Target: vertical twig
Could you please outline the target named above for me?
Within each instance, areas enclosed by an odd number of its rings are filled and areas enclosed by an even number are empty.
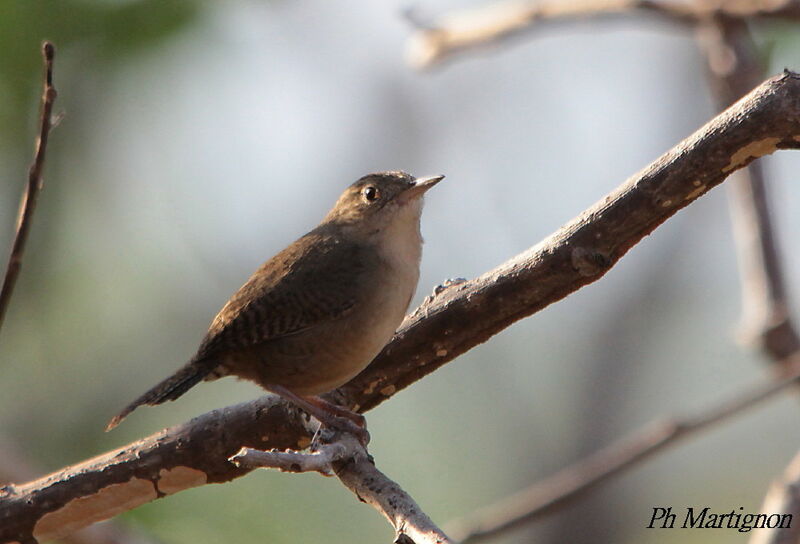
[[[15,284],[20,272],[23,254],[38,196],[42,187],[42,175],[48,138],[52,125],[51,119],[53,106],[57,93],[52,83],[53,65],[55,49],[52,43],[45,41],[42,47],[45,67],[44,85],[41,103],[41,113],[38,136],[36,141],[34,159],[29,170],[27,188],[22,198],[16,228],[16,232],[9,258],[0,295],[0,328],[3,322]]]
[[[761,163],[755,162],[739,172],[728,187],[741,279],[743,314],[741,324],[741,334],[746,341],[754,343],[774,362],[780,361],[800,348],[800,339],[792,323],[777,237],[774,230],[768,192]],[[760,81],[764,70],[752,38],[747,21],[718,14],[698,26],[698,37],[706,58],[710,84],[720,111],[748,92],[752,84]]]
[[[27,186],[21,200],[14,239],[0,293],[0,328],[3,322],[17,278],[20,272],[23,254],[38,197],[42,187],[42,176],[49,133],[53,127],[52,112],[57,93],[53,85],[53,64],[55,49],[52,43],[45,41],[42,46],[44,61],[44,72],[43,93],[41,98],[39,131],[35,146],[34,159],[29,169]],[[100,544],[147,543],[145,539],[133,535],[116,525],[106,524],[86,528],[65,538],[63,542],[73,544]],[[34,476],[35,472],[17,452],[13,452],[8,446],[9,442],[5,440],[6,447],[0,447],[0,484],[14,480],[27,480]]]
[[[741,334],[745,341],[755,343],[776,366],[779,373],[785,375],[787,369],[781,363],[786,354],[798,350],[800,339],[792,321],[788,295],[763,172],[762,164],[757,162],[740,171],[728,188],[741,277],[742,307]],[[751,82],[758,81],[765,70],[760,60],[746,21],[717,15],[699,27],[699,37],[705,51],[710,82],[720,111],[744,93]],[[800,515],[800,455],[798,455],[778,480],[772,484],[761,508],[762,513],[778,512],[795,516]],[[787,528],[769,529],[764,528],[753,531],[750,544],[770,544],[797,543],[800,527],[796,524]]]

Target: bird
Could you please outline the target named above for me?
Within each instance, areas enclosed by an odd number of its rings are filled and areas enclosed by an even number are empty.
[[[360,373],[390,340],[401,323],[417,288],[423,241],[419,227],[425,193],[443,179],[442,175],[418,178],[399,170],[367,174],[348,186],[318,226],[263,263],[217,313],[193,357],[177,371],[141,395],[109,421],[106,431],[111,430],[139,406],[160,404],[177,399],[201,381],[210,381],[229,375],[251,381],[304,410],[325,426],[357,433],[363,441],[368,439],[364,416],[320,398]]]

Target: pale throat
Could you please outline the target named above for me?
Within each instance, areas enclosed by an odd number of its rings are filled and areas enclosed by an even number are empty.
[[[378,247],[381,257],[416,286],[416,282],[418,278],[423,241],[420,230],[420,219],[423,203],[422,198],[418,198],[397,210],[396,214],[381,232]]]

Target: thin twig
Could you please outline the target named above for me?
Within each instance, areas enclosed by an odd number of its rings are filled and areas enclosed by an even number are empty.
[[[45,160],[47,144],[50,131],[58,121],[52,119],[52,112],[57,93],[53,85],[53,65],[55,49],[52,43],[45,41],[42,47],[44,62],[43,94],[41,98],[39,132],[36,142],[33,162],[29,169],[27,187],[21,201],[17,220],[16,231],[0,294],[0,328],[5,317],[16,281],[20,272],[23,255],[39,193],[42,188],[42,176]],[[126,544],[139,543],[143,544],[147,541],[114,524],[91,526],[65,537],[64,542],[71,544]],[[12,481],[27,480],[33,477],[34,471],[22,456],[17,454],[10,449],[10,441],[0,441],[0,480],[0,484]]]
[[[789,300],[780,264],[781,260],[777,248],[777,240],[771,218],[767,187],[763,178],[763,169],[760,164],[751,164],[729,188],[731,212],[742,279],[742,317],[740,327],[740,337],[743,341],[757,345],[772,362],[780,362],[787,354],[800,349],[800,339],[792,321]]]
[[[49,133],[52,126],[51,122],[53,105],[57,95],[52,83],[53,77],[53,62],[55,51],[53,44],[45,41],[42,47],[45,67],[44,80],[44,88],[41,100],[41,114],[39,126],[39,133],[36,141],[34,159],[29,171],[26,191],[22,198],[16,228],[16,233],[12,246],[0,295],[0,326],[1,328],[7,310],[14,287],[20,271],[25,244],[27,240],[38,196],[42,188],[42,176]]]
[[[695,414],[653,422],[577,463],[558,472],[552,476],[496,503],[471,514],[467,518],[455,521],[447,525],[447,532],[462,544],[478,542],[499,535],[528,523],[564,505],[610,478],[629,470],[651,456],[687,437],[720,422],[725,421],[784,390],[800,378],[800,354],[796,354],[791,361],[786,363],[787,377],[779,380],[772,380],[752,387],[716,405]]]
[[[323,445],[314,451],[307,453],[291,450],[282,451],[274,450],[265,451],[244,447],[228,459],[237,466],[250,469],[259,468],[272,468],[285,472],[301,473],[306,472],[317,472],[328,477],[333,474],[333,464],[348,455],[352,455],[341,442],[337,442]]]
[[[395,541],[411,544],[452,544],[451,540],[438,528],[413,499],[397,484],[376,468],[365,447],[350,433],[336,433],[331,441],[317,446],[311,453],[270,451],[260,451],[250,448],[243,448],[229,460],[237,466],[245,468],[273,468],[288,472],[319,472],[324,475],[336,474],[340,479],[361,501],[369,504],[377,510],[391,523],[395,530]]]
[[[718,15],[741,19],[771,18],[800,19],[800,0],[778,0],[770,2],[709,2],[702,0],[686,2],[647,0],[584,0],[567,2],[558,0],[522,1],[511,1],[507,0],[444,15],[439,21],[422,24],[414,23],[421,18],[418,12],[412,22],[416,32],[409,38],[407,60],[413,66],[419,68],[429,68],[458,53],[492,45],[537,28],[540,22],[563,22],[579,20],[586,17],[599,18],[630,18],[632,14],[654,14],[658,16],[657,21],[668,21],[688,25],[704,21],[713,16]]]
[[[420,69],[429,68],[461,52],[494,45],[539,27],[541,22],[566,22],[585,17],[602,18],[628,17],[632,11],[656,11],[681,23],[692,20],[682,5],[665,2],[653,2],[646,0],[593,0],[578,2],[566,2],[550,0],[536,1],[502,1],[447,14],[439,20],[424,25],[412,23],[416,30],[408,40],[406,60],[412,66]]]

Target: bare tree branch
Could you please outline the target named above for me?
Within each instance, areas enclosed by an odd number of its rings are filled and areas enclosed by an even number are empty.
[[[764,513],[773,512],[790,513],[795,516],[800,510],[800,453],[791,462],[782,476],[771,485],[760,511]],[[777,529],[762,528],[754,530],[749,544],[796,544],[800,539],[800,524],[796,523],[785,528]]]
[[[781,364],[788,353],[800,350],[800,339],[792,321],[789,300],[775,232],[770,211],[767,186],[759,163],[753,163],[739,174],[729,187],[733,220],[742,279],[743,316],[741,329],[744,340],[755,342],[776,365],[780,373],[788,371]],[[724,107],[753,82],[759,80],[764,71],[747,24],[743,21],[724,17],[715,17],[699,27],[700,43],[704,46],[710,78],[720,107]],[[796,456],[782,477],[771,486],[764,501],[761,512],[780,512],[800,517],[800,456]],[[791,525],[777,529],[754,529],[750,544],[796,543],[800,538],[800,527]]]
[[[753,163],[737,174],[728,186],[741,277],[743,309],[741,336],[746,341],[756,343],[773,362],[780,362],[800,348],[800,340],[792,322],[789,301],[777,239],[772,221],[768,193],[761,163]],[[720,110],[728,106],[760,80],[764,72],[746,20],[717,15],[698,27],[699,41],[705,53],[711,86]]]
[[[330,396],[344,405],[364,412],[520,319],[538,311],[603,276],[634,245],[672,215],[724,181],[730,174],[776,149],[800,148],[800,76],[787,72],[766,81],[749,94],[543,242],[477,278],[445,288],[430,298],[404,322],[396,336],[363,373]],[[268,397],[211,413],[27,484],[0,488],[0,542],[32,542],[34,538],[52,538],[158,498],[194,486],[231,480],[249,472],[226,461],[243,446],[261,449],[303,448],[311,441],[306,421],[290,408]]]
[[[752,163],[735,175],[729,187],[732,200],[743,281],[743,297],[747,328],[750,338],[757,338],[762,349],[776,363],[784,364],[790,361],[790,356],[800,350],[800,342],[791,322],[787,295],[775,236],[770,217],[761,163]],[[652,453],[682,437],[684,433],[672,432],[678,428],[663,424],[640,431],[631,445],[621,442],[599,452],[542,483],[534,484],[525,490],[481,510],[464,521],[456,523],[452,533],[466,542],[478,541],[498,535],[529,522],[616,474],[620,473],[646,458]],[[745,20],[719,9],[691,17],[698,23],[698,38],[706,55],[712,87],[720,109],[728,106],[760,80],[762,70]],[[745,4],[740,4],[741,14],[748,14]],[[789,370],[780,366],[782,375]]]
[[[440,290],[404,321],[394,338],[364,372],[339,389],[334,397],[347,406],[363,411],[372,407],[515,322],[536,312],[603,276],[632,247],[664,221],[720,183],[735,171],[778,148],[800,147],[800,121],[793,113],[800,105],[800,80],[797,75],[787,72],[768,80],[545,240],[479,277]]]
[[[0,542],[16,542],[27,543],[60,538],[79,528],[113,516],[155,499],[200,485],[225,482],[250,472],[233,466],[227,459],[245,445],[258,449],[281,448],[302,448],[308,445],[314,429],[297,411],[279,403],[276,398],[269,396],[254,401],[207,413],[185,424],[170,428],[128,445],[23,485],[8,485],[0,488]]]
[[[325,475],[336,474],[344,484],[362,501],[371,505],[388,519],[395,530],[395,542],[415,544],[448,544],[452,542],[431,520],[411,497],[397,484],[377,469],[365,448],[354,435],[337,433],[332,441],[322,444],[310,453],[269,451],[258,451],[245,447],[230,459],[235,464],[249,468],[264,467],[289,472],[302,472],[315,471]]]
[[[628,18],[634,13],[659,15],[657,21],[668,21],[683,24],[694,24],[718,15],[741,19],[800,19],[800,2],[796,0],[775,0],[764,2],[709,2],[701,0],[686,2],[655,0],[586,0],[563,2],[556,0],[537,0],[494,2],[481,7],[450,14],[433,23],[422,24],[420,15],[416,11],[410,21],[416,30],[409,40],[407,58],[410,64],[418,68],[428,68],[461,52],[491,45],[539,28],[541,22],[568,22],[588,17],[597,18]]]
[[[52,82],[55,49],[52,43],[45,41],[42,47],[45,67],[43,91],[41,102],[41,112],[38,137],[36,141],[34,159],[29,170],[27,188],[22,198],[18,216],[15,237],[12,246],[0,294],[0,328],[8,308],[12,293],[21,268],[22,258],[38,196],[42,187],[42,176],[49,133],[52,126],[51,122],[53,105],[57,94]]]
[[[730,188],[732,215],[736,236],[742,280],[743,313],[740,328],[740,335],[743,340],[756,345],[774,362],[781,362],[788,354],[800,349],[800,339],[791,319],[791,313],[776,246],[777,242],[772,225],[767,189],[760,165],[752,164]]]
[[[275,450],[264,451],[251,448],[243,448],[228,459],[237,466],[250,469],[261,468],[271,468],[286,472],[296,473],[317,472],[325,476],[332,476],[334,472],[333,464],[356,454],[341,441],[337,441],[314,449],[308,453],[292,450],[281,451]]]
[[[655,454],[698,432],[741,413],[793,385],[800,376],[800,352],[786,363],[788,377],[778,380],[773,380],[750,388],[727,400],[695,414],[653,422],[577,463],[558,472],[554,475],[492,505],[473,513],[467,518],[449,523],[446,531],[462,544],[478,542],[498,536],[532,521],[562,506],[612,477],[629,470]]]
[[[73,533],[62,539],[63,544],[153,544],[154,540],[140,535],[113,521],[90,526]],[[31,466],[30,459],[12,446],[12,441],[5,436],[0,435],[0,487],[6,483],[16,481],[23,481],[34,478],[42,472]]]

